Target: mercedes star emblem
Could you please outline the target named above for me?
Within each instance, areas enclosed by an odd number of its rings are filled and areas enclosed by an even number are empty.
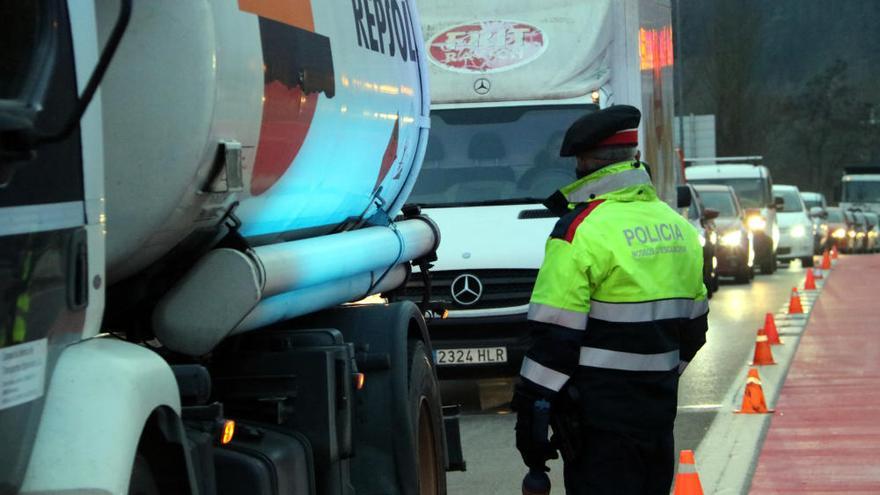
[[[485,95],[490,91],[491,87],[491,82],[486,78],[478,78],[474,83],[474,90],[477,94],[481,95]]]
[[[451,285],[451,294],[454,301],[460,305],[467,306],[475,304],[481,297],[483,290],[482,284],[476,276],[471,274],[462,274],[455,278]]]

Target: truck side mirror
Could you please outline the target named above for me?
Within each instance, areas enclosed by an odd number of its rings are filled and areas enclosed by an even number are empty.
[[[784,199],[781,197],[777,196],[775,197],[774,198],[774,205],[777,211],[784,211]]]
[[[677,208],[689,208],[692,203],[692,196],[690,188],[686,185],[677,186]]]
[[[720,212],[717,210],[710,208],[705,208],[703,211],[703,218],[706,220],[712,220],[717,218],[720,216]]]

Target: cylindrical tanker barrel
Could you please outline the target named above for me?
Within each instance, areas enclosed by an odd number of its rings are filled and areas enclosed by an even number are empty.
[[[254,250],[265,272],[264,298],[297,289],[348,277],[369,271],[393,266],[403,261],[409,261],[436,250],[439,241],[438,230],[435,224],[427,218],[416,218],[395,223],[394,228],[380,227],[370,227],[350,232],[259,247]]]
[[[153,314],[153,328],[160,341],[172,350],[196,356],[206,353],[235,329],[239,332],[256,328],[261,324],[268,324],[324,308],[395,288],[403,282],[399,275],[399,265],[436,251],[440,238],[436,225],[425,217],[416,217],[395,223],[392,227],[371,227],[353,231],[256,248],[247,254],[227,248],[213,250],[201,259],[159,302]]]
[[[427,133],[428,108],[423,41],[412,0],[390,0],[367,5],[366,0],[210,0],[203,2],[155,0],[136,4],[130,25],[101,87],[105,146],[108,275],[112,282],[133,275],[165,255],[193,233],[213,230],[233,213],[241,222],[240,232],[255,246],[321,235],[358,225],[381,209],[393,216],[409,193],[421,162]],[[115,19],[117,1],[99,0],[99,27],[105,39]]]

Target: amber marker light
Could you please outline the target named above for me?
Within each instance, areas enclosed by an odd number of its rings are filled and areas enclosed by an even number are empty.
[[[364,388],[365,382],[365,374],[360,372],[354,374],[354,378],[355,386],[356,390],[360,390]]]
[[[224,445],[229,444],[233,439],[235,431],[235,420],[225,420],[222,433],[221,440],[221,444]]]

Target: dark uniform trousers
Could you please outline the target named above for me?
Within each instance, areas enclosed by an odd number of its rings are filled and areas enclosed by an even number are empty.
[[[674,440],[672,430],[655,435],[643,434],[634,435],[621,432],[607,431],[588,427],[583,430],[582,449],[574,459],[564,460],[564,480],[567,495],[669,495],[674,473]]]

